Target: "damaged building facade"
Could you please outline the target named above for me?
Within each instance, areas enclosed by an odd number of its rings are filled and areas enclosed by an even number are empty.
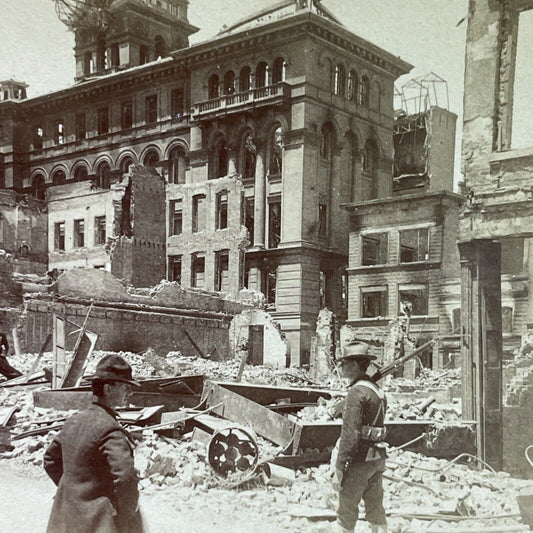
[[[411,66],[350,32],[320,3],[288,1],[266,9],[222,31],[213,40],[187,47],[189,35],[197,30],[187,22],[187,2],[169,0],[158,3],[130,0],[111,6],[117,11],[97,40],[89,28],[67,21],[76,36],[76,86],[32,99],[10,98],[0,106],[11,114],[6,126],[13,134],[2,146],[2,187],[45,200],[49,208],[48,237],[49,267],[61,270],[79,266],[105,268],[129,283],[145,286],[165,276],[187,287],[226,292],[234,297],[243,286],[264,292],[268,308],[290,342],[293,365],[307,362],[318,310],[327,305],[340,317],[346,317],[346,280],[344,275],[348,254],[348,215],[340,204],[386,197],[392,195],[393,133],[393,82]],[[142,183],[139,166],[155,169],[166,184],[150,191],[138,189],[129,218],[119,212],[129,184]],[[143,223],[143,210],[152,217]],[[121,225],[128,218],[132,229]],[[150,269],[148,279],[139,272]]]

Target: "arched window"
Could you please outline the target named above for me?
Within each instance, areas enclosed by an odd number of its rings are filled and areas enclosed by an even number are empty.
[[[149,150],[146,154],[143,161],[143,165],[146,167],[154,167],[159,161],[159,155],[157,151],[155,150]]]
[[[332,153],[333,149],[334,137],[334,128],[331,123],[327,123],[322,126],[322,131],[320,151],[321,158],[325,160],[331,160]]]
[[[244,138],[242,150],[243,153],[242,158],[243,165],[242,172],[242,176],[244,179],[249,178],[253,178],[255,175],[256,153],[256,147],[254,142],[252,133],[250,131]]]
[[[357,101],[358,91],[358,78],[357,73],[353,70],[351,70],[348,75],[347,88],[347,99],[355,102]]]
[[[251,89],[251,71],[250,67],[246,66],[241,69],[239,77],[239,91],[242,92],[247,91]]]
[[[336,95],[343,96],[345,95],[346,78],[344,65],[338,64],[335,68],[334,92]]]
[[[285,80],[286,66],[285,60],[281,57],[278,57],[273,63],[272,74],[272,84],[276,84],[281,82]]]
[[[208,98],[211,99],[218,98],[219,94],[219,79],[218,75],[214,74],[209,78],[208,87]]]
[[[54,172],[54,173],[52,177],[52,183],[53,185],[57,185],[64,184],[66,181],[66,175],[64,171],[60,169],[59,169]]]
[[[282,127],[278,126],[272,133],[270,149],[270,161],[269,172],[270,176],[274,176],[278,175],[281,176],[282,172],[282,154],[283,150],[282,139]]]
[[[229,95],[229,94],[233,94],[235,91],[235,76],[234,72],[231,70],[227,72],[226,72],[224,76],[224,94]]]
[[[377,81],[372,84],[371,98],[372,96],[371,107],[376,110],[380,112],[381,102],[381,87],[380,85]]]
[[[120,170],[121,174],[124,174],[129,172],[129,168],[134,162],[132,157],[128,156],[121,161],[120,166]]]
[[[348,140],[350,152],[350,180],[351,200],[352,202],[356,201],[357,185],[357,167],[360,157],[359,149],[357,139],[354,134],[350,132],[348,135]]]
[[[154,40],[155,54],[155,58],[164,57],[167,55],[166,47],[166,43],[164,39],[161,35],[157,35]]]
[[[76,166],[74,170],[73,177],[76,182],[79,182],[87,179],[88,175],[88,171],[87,166],[83,164],[80,164]]]
[[[185,179],[186,173],[187,163],[185,151],[182,147],[177,147],[172,150],[169,159],[169,179],[170,183],[179,184],[185,183]]]
[[[34,178],[32,182],[32,196],[40,200],[45,200],[45,193],[46,189],[44,176],[41,174],[37,174]]]
[[[104,189],[110,189],[111,173],[111,167],[107,161],[102,161],[98,166],[96,171],[97,179],[97,186]]]
[[[266,62],[262,62],[257,65],[256,72],[255,87],[260,88],[265,87],[268,83],[268,66]]]
[[[359,104],[364,107],[369,107],[370,87],[370,83],[368,77],[364,76],[361,79],[359,95]]]

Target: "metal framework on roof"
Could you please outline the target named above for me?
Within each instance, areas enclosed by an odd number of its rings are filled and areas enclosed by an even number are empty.
[[[415,115],[422,114],[428,111],[431,107],[436,106],[449,110],[449,97],[447,81],[442,78],[433,72],[410,80],[399,87],[395,86],[395,109],[408,115]]]

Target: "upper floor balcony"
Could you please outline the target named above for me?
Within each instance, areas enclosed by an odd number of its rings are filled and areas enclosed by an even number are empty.
[[[231,113],[241,112],[260,107],[285,104],[289,101],[290,95],[290,85],[284,82],[280,82],[275,84],[257,88],[250,89],[246,91],[231,94],[227,94],[194,104],[191,115],[192,121],[196,121],[207,120],[224,116]]]

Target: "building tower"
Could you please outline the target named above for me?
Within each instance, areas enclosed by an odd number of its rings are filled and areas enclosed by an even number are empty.
[[[196,32],[197,28],[189,24],[187,17],[188,0],[56,0],[56,10],[59,17],[75,34],[76,81],[82,81],[88,78],[147,63],[167,55],[174,50],[187,47],[189,35]]]

